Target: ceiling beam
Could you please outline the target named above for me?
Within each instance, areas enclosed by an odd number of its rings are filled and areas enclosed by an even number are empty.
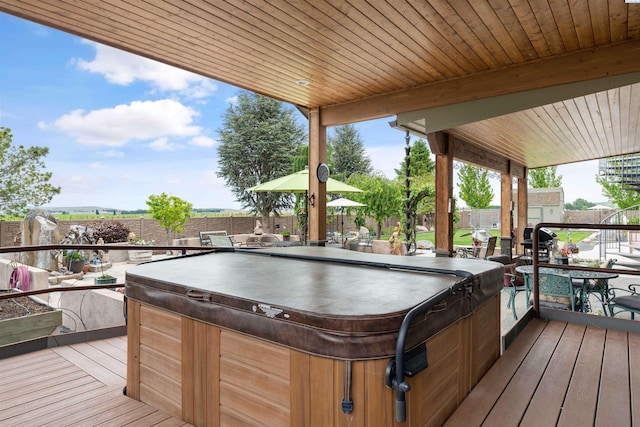
[[[640,72],[640,41],[630,41],[606,46],[582,50],[574,53],[526,63],[505,68],[484,72],[467,77],[434,83],[389,94],[385,94],[343,104],[322,107],[322,126],[334,126],[367,120],[392,116],[397,114],[461,103],[538,89],[594,80]]]
[[[531,90],[488,98],[398,114],[397,118],[391,125],[402,130],[407,130],[424,138],[427,134],[508,114],[567,100],[633,84],[640,82],[640,72],[633,73],[551,87]]]

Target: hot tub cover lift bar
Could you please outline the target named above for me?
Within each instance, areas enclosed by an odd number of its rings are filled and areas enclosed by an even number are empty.
[[[395,358],[390,360],[386,370],[386,385],[396,389],[396,421],[401,423],[406,421],[406,406],[405,393],[411,389],[410,384],[404,380],[406,375],[411,377],[428,366],[425,342],[405,354],[404,348],[409,326],[414,318],[455,293],[461,291],[466,291],[467,296],[471,296],[474,275],[468,272],[457,270],[428,269],[430,272],[455,275],[465,278],[453,286],[426,300],[409,311],[404,318],[400,328],[396,345]]]

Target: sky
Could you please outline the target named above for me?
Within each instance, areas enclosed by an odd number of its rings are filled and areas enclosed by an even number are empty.
[[[14,145],[49,147],[49,155],[45,158],[46,170],[52,172],[52,184],[61,187],[61,192],[46,206],[53,207],[95,206],[125,210],[146,209],[145,202],[150,195],[164,192],[192,203],[195,208],[241,209],[240,205],[218,175],[218,134],[225,111],[240,93],[241,89],[24,20],[0,13],[0,126],[12,129]],[[382,119],[354,124],[360,135],[373,168],[392,178],[404,157],[405,133],[387,125],[395,116]],[[559,166],[566,203],[582,198],[595,203],[606,201],[595,179],[598,161]],[[493,178],[494,204],[499,204],[499,179]],[[307,128],[306,119],[295,109],[296,120]]]

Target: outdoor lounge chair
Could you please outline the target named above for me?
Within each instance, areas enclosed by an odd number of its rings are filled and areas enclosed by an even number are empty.
[[[635,314],[640,314],[640,285],[634,284],[630,284],[627,289],[617,288],[608,288],[609,298],[608,304],[610,315],[613,317],[622,312],[630,312],[631,318],[633,321],[635,318]]]

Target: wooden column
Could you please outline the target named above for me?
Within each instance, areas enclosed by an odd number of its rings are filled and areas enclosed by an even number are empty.
[[[311,109],[309,116],[309,148],[308,152],[309,178],[308,206],[309,242],[310,245],[324,245],[326,238],[326,183],[321,183],[317,178],[317,168],[320,163],[326,162],[326,127],[320,124],[320,110],[316,109]]]
[[[435,240],[436,256],[450,256],[453,249],[453,213],[455,209],[453,194],[453,139],[449,134],[441,132],[436,132],[428,135],[427,139],[429,143],[431,151],[436,155],[436,186],[435,221]]]
[[[512,254],[512,244],[511,231],[513,228],[513,219],[512,184],[513,181],[511,171],[507,173],[501,173],[501,204],[500,227],[501,231],[500,246],[502,255],[508,255],[511,260]]]
[[[525,168],[523,177],[518,177],[518,205],[517,226],[518,230],[517,237],[518,242],[522,242],[524,229],[528,224],[528,200],[527,177],[527,171]],[[520,255],[524,252],[522,246],[518,244],[515,251]]]

